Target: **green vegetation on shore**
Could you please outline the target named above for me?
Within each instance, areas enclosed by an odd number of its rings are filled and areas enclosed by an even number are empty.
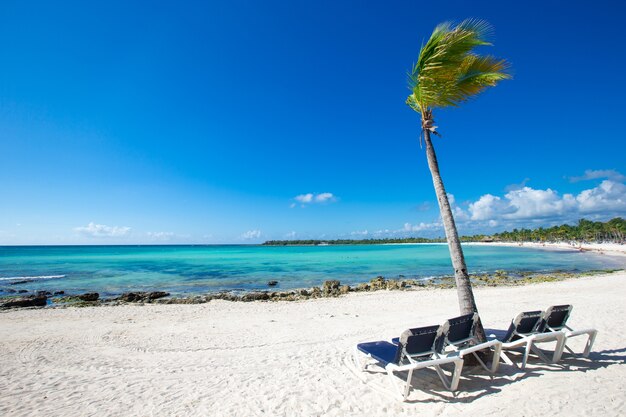
[[[548,228],[541,227],[534,229],[515,229],[511,231],[506,231],[492,235],[482,235],[462,236],[460,241],[467,242],[495,241],[536,242],[560,242],[564,241],[587,242],[607,242],[624,243],[626,239],[626,221],[619,216],[606,222],[597,222],[581,219],[576,226],[565,224]],[[393,244],[412,243],[439,243],[446,242],[445,238],[432,238],[411,237],[407,238],[366,239],[306,240],[273,240],[267,241],[262,245],[271,246],[333,245]]]
[[[527,241],[544,242],[561,241],[594,242],[607,242],[624,243],[626,236],[626,220],[616,217],[609,221],[605,222],[596,222],[582,219],[574,226],[565,224],[549,228],[525,229],[515,229],[510,232],[507,231],[493,235],[494,240],[507,241]]]
[[[437,243],[446,242],[445,238],[438,238],[432,239],[417,237],[410,238],[395,238],[373,239],[357,239],[359,240],[349,239],[323,240],[317,240],[313,239],[309,240],[272,240],[264,242],[263,245],[272,246],[304,245],[341,245],[380,244],[416,243]]]

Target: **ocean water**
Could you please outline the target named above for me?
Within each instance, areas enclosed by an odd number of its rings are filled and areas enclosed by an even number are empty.
[[[247,245],[175,246],[62,246],[0,247],[0,297],[8,295],[10,290],[47,291],[62,290],[69,294],[95,291],[104,296],[116,295],[123,292],[161,290],[177,295],[212,292],[225,290],[244,291],[267,289],[268,280],[279,280],[278,289],[304,288],[319,285],[325,280],[336,279],[347,284],[364,282],[379,275],[394,279],[403,274],[406,278],[426,278],[451,274],[452,270],[447,246],[438,244],[414,245],[369,245],[272,247]],[[582,271],[596,269],[626,268],[624,258],[565,250],[554,251],[517,247],[465,246],[464,251],[470,273],[491,272],[501,269],[509,271]]]

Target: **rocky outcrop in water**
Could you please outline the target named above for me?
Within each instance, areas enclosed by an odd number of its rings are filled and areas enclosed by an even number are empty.
[[[158,291],[152,292],[130,292],[122,294],[121,296],[114,300],[120,301],[127,302],[150,302],[157,299],[169,296],[170,294],[166,292]]]
[[[83,293],[85,294],[78,295],[77,298],[81,300],[81,301],[94,302],[98,300],[99,298],[99,293]]]
[[[8,298],[10,299],[0,301],[0,308],[9,308],[32,307],[41,307],[46,306],[47,302],[47,298],[45,295],[41,296],[37,295],[30,296],[21,297],[13,298]]]

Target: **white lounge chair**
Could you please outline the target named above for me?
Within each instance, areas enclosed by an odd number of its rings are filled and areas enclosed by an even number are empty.
[[[355,360],[359,369],[364,370],[372,363],[376,363],[385,369],[395,392],[399,392],[403,401],[407,399],[410,389],[413,372],[419,369],[430,367],[434,367],[445,388],[455,392],[457,388],[463,365],[463,359],[457,355],[447,356],[441,354],[438,348],[443,331],[443,326],[429,326],[404,331],[396,344],[385,341],[368,342],[357,344],[355,351]],[[450,378],[444,373],[440,365],[454,363],[454,370]],[[404,386],[399,385],[395,372],[407,372]]]
[[[506,364],[517,366],[506,353],[506,351],[523,349],[523,357],[521,369],[525,369],[531,351],[537,355],[546,363],[554,363],[560,360],[565,342],[565,335],[563,331],[545,332],[541,332],[540,329],[543,315],[542,311],[532,311],[521,313],[513,320],[507,332],[503,335],[498,337],[492,333],[489,337],[493,340],[498,340],[502,343],[501,348],[500,356]],[[538,343],[557,342],[552,357],[548,358],[537,346]]]
[[[597,334],[597,330],[591,328],[579,330],[575,330],[569,327],[566,323],[574,306],[570,305],[559,305],[550,307],[543,313],[541,329],[545,332],[555,332],[560,331],[564,333],[566,338],[564,347],[571,353],[576,354],[567,344],[567,340],[573,337],[581,335],[588,335],[587,341],[582,356],[588,358]]]

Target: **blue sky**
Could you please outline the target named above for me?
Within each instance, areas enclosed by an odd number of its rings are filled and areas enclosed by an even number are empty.
[[[626,7],[615,1],[581,2],[450,2],[287,1],[175,2],[39,2],[4,0],[0,5],[0,244],[223,243],[251,243],[271,239],[442,235],[430,174],[418,142],[419,116],[406,107],[406,73],[437,22],[474,17],[486,19],[496,28],[495,46],[484,51],[509,59],[515,77],[460,108],[434,113],[442,138],[435,141],[444,182],[454,201],[460,233],[493,232],[513,227],[541,225],[626,215],[624,120],[626,94],[623,20]]]

